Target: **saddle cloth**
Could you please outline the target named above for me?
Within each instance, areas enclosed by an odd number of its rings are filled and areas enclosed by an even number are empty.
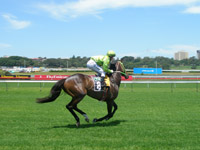
[[[93,77],[94,85],[94,91],[102,91],[101,81],[101,77]],[[104,79],[106,86],[110,87],[110,80],[108,76],[106,75],[105,79]]]

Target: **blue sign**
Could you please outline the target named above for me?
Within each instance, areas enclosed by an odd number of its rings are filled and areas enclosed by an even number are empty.
[[[133,71],[134,74],[162,74],[162,68],[134,68]]]

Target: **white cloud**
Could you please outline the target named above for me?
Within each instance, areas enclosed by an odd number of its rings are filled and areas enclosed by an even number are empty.
[[[200,6],[192,6],[194,7],[190,7],[185,10],[184,13],[196,14],[200,14]]]
[[[0,50],[3,50],[11,47],[11,45],[3,43],[0,43]]]
[[[24,21],[16,20],[18,19],[14,16],[9,14],[3,14],[2,17],[6,19],[11,25],[13,28],[19,30],[19,29],[23,29],[31,25],[31,22],[29,21]]]
[[[48,13],[55,18],[64,20],[68,17],[73,17],[71,18],[77,17],[83,15],[92,15],[96,16],[104,11],[104,10],[109,9],[113,9],[127,7],[155,7],[162,6],[179,5],[183,5],[187,6],[200,1],[198,0],[152,0],[154,1],[146,0],[80,0],[76,1],[66,2],[62,4],[52,3],[47,3],[39,4],[37,7]]]
[[[158,56],[169,57],[171,58],[174,57],[174,54],[179,51],[184,51],[189,53],[189,57],[196,56],[196,51],[199,50],[200,50],[200,46],[192,45],[184,45],[178,44],[176,45],[172,45],[162,48],[154,49],[150,49],[138,51],[133,51],[129,52],[125,53],[117,53],[117,57],[121,58],[125,56],[142,57],[154,57]],[[126,50],[124,51],[126,52]]]
[[[165,55],[163,56],[168,55],[166,56],[170,55],[173,55],[175,52],[176,51],[178,50],[170,49],[164,49],[160,48],[162,49],[150,50],[151,53],[158,55]]]
[[[168,46],[170,47],[154,50],[150,50],[149,52],[153,54],[151,55],[157,56],[161,56],[172,57],[175,55],[173,54],[179,51],[184,51],[188,52],[190,56],[196,56],[196,50],[200,49],[200,46],[190,45],[171,45],[173,46]]]

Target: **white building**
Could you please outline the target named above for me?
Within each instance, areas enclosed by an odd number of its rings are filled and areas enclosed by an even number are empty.
[[[183,51],[179,51],[174,54],[174,58],[175,60],[179,60],[188,59],[188,52]]]
[[[197,50],[197,58],[200,59],[200,50]]]

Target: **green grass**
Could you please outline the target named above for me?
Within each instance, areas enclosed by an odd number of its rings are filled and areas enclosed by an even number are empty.
[[[78,106],[87,113],[91,120],[90,123],[85,122],[83,117],[79,114],[81,121],[81,126],[76,129],[74,117],[65,109],[65,105],[70,102],[70,97],[63,93],[55,102],[44,104],[39,104],[35,103],[35,98],[48,95],[50,89],[53,84],[49,83],[44,84],[40,90],[40,83],[9,83],[7,91],[4,83],[0,83],[0,150],[60,150],[64,149],[69,150],[111,150],[119,149],[126,150],[174,150],[193,150],[200,149],[200,93],[197,91],[196,84],[178,84],[171,89],[171,84],[150,84],[149,88],[146,84],[137,84],[131,85],[127,84],[126,88],[122,84],[119,95],[115,102],[118,104],[118,109],[114,117],[108,121],[92,124],[92,119],[96,117],[98,118],[104,116],[107,112],[105,103],[99,102],[87,96]]]
[[[193,66],[181,66],[175,67],[177,66],[171,66],[170,69],[173,70],[192,70],[191,67]],[[199,70],[200,68],[200,66],[196,66],[196,69]],[[195,70],[195,69],[194,68],[194,70]]]

